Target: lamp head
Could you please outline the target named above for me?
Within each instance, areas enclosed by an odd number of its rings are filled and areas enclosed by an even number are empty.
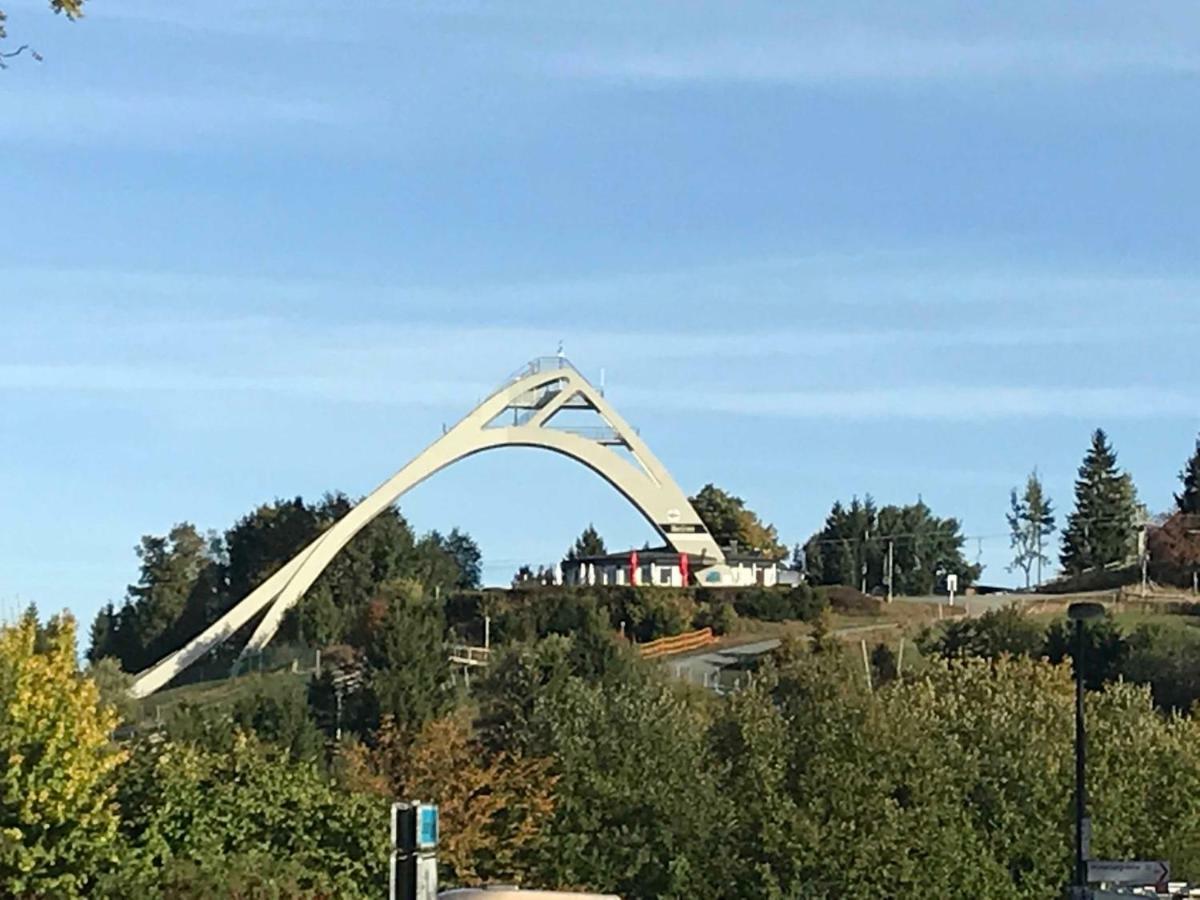
[[[1105,613],[1105,608],[1102,604],[1094,602],[1077,602],[1072,604],[1068,607],[1067,614],[1069,619],[1079,622],[1092,620],[1102,618]]]

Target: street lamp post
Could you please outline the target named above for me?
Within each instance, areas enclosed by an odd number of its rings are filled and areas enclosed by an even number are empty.
[[[1084,628],[1087,621],[1102,617],[1105,611],[1101,604],[1089,602],[1072,603],[1068,609],[1068,618],[1074,622],[1075,636],[1075,665],[1076,697],[1075,722],[1075,861],[1072,896],[1082,898],[1087,897],[1087,859],[1090,854],[1090,823],[1087,816],[1086,781],[1086,736],[1084,710],[1084,661],[1085,649]]]

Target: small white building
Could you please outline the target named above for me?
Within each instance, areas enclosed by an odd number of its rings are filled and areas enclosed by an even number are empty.
[[[773,586],[787,582],[789,573],[783,570],[779,561],[756,554],[729,550],[725,551],[728,576],[715,582],[707,581],[700,572],[712,565],[712,560],[693,554],[683,554],[667,547],[661,547],[564,560],[562,566],[564,584],[578,586],[650,585],[676,588],[694,585],[725,587]]]

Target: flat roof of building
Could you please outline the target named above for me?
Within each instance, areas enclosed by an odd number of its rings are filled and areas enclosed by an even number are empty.
[[[628,565],[631,555],[636,552],[640,563],[678,563],[680,552],[667,547],[631,550],[564,560],[562,564],[580,563],[598,565],[610,565],[615,564]],[[735,564],[777,564],[781,560],[754,553],[743,551],[736,552],[724,548],[725,562]],[[688,553],[689,566],[699,566],[712,564],[711,560],[698,554]]]

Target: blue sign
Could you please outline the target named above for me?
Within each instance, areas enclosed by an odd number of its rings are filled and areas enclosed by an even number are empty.
[[[417,845],[419,849],[435,849],[438,842],[438,808],[434,805],[422,804],[417,807]]]
[[[708,573],[705,577],[705,581],[709,583],[719,583],[721,579],[720,572],[714,571]]]

